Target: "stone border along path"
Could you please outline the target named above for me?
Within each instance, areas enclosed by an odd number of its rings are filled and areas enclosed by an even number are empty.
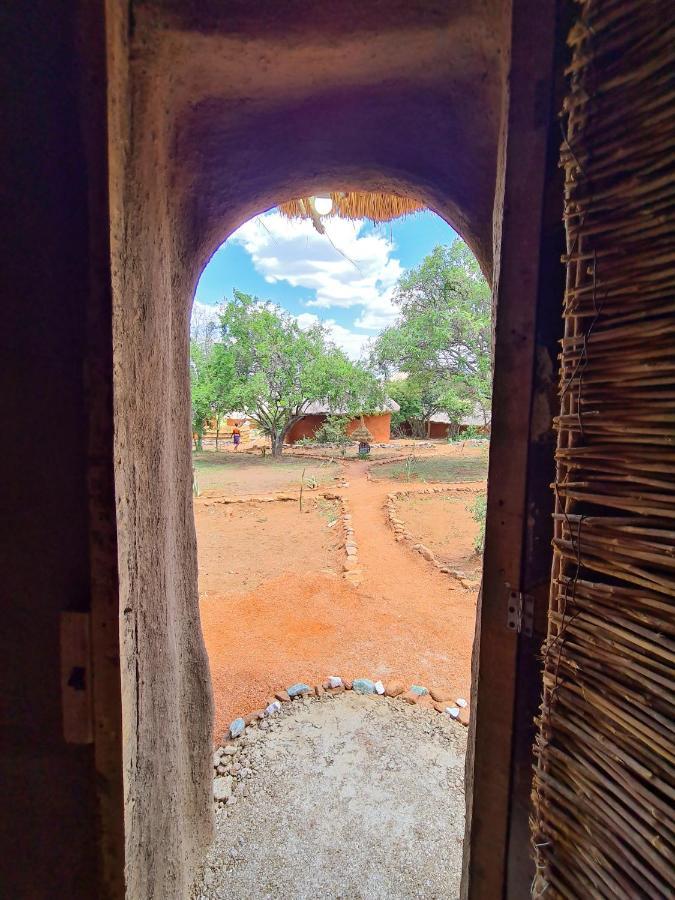
[[[270,718],[278,715],[282,710],[282,705],[311,696],[320,699],[327,699],[349,690],[376,699],[384,696],[413,705],[421,704],[428,697],[432,709],[466,727],[469,723],[469,706],[466,699],[454,697],[450,691],[413,684],[406,690],[402,682],[389,679],[386,684],[379,680],[375,681],[367,678],[358,678],[351,681],[335,675],[330,675],[321,684],[311,687],[303,682],[298,682],[283,690],[277,691],[273,697],[268,699],[264,708],[235,719],[231,722],[227,734],[223,735],[223,744],[213,752],[213,766],[215,770],[213,791],[215,804],[220,807],[231,802],[234,780],[240,781],[250,773],[233,761],[241,746],[239,739],[257,729],[268,730]]]
[[[385,503],[385,509],[389,523],[393,531],[397,542],[404,542],[441,572],[451,576],[464,588],[469,591],[477,591],[480,587],[480,581],[476,581],[466,578],[459,570],[453,569],[441,562],[429,548],[418,542],[414,536],[407,528],[404,522],[400,517],[396,505],[396,501],[414,495],[448,493],[469,493],[476,494],[481,493],[480,489],[458,485],[454,485],[450,487],[435,487],[392,492],[388,494]]]

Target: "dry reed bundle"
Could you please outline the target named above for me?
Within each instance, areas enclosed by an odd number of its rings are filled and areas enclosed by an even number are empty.
[[[565,334],[561,344],[554,553],[548,634],[544,649],[544,688],[535,749],[532,831],[536,870],[532,896],[552,898],[674,897],[675,891],[675,521],[675,151],[673,49],[675,45],[675,5],[669,0],[579,0],[580,15],[570,34],[569,92],[564,107],[568,126],[560,157],[565,170],[566,286],[564,305]]]
[[[374,222],[385,222],[418,212],[425,208],[423,203],[397,195],[372,192],[330,192],[334,207],[330,214],[349,219],[368,219]],[[301,198],[280,204],[279,211],[288,218],[315,218],[316,214],[313,209],[311,198]]]

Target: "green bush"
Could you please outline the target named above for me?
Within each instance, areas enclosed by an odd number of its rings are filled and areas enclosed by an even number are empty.
[[[328,444],[335,444],[339,446],[348,446],[352,441],[346,431],[347,426],[350,421],[350,417],[342,415],[335,415],[333,416],[328,416],[315,435],[315,441],[319,443]]]
[[[476,499],[471,509],[472,516],[479,526],[479,531],[474,541],[474,549],[477,554],[482,554],[484,550],[485,536],[485,531],[487,504],[487,496],[481,493]]]
[[[470,425],[461,430],[454,431],[451,429],[447,439],[451,443],[456,443],[468,440],[488,440],[488,437],[482,429],[478,426]]]

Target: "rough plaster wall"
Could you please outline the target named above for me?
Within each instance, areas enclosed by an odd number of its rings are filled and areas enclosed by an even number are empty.
[[[209,753],[212,727],[212,707],[208,666],[198,615],[196,548],[192,510],[188,357],[188,287],[167,178],[166,143],[158,107],[167,98],[134,89],[131,96],[131,151],[121,188],[123,241],[113,242],[115,280],[114,339],[115,363],[116,482],[119,540],[125,787],[126,864],[128,897],[138,900],[186,897],[192,874],[212,836]]]
[[[502,75],[498,2],[475,1],[451,12],[446,4],[426,3],[379,4],[374,22],[358,22],[369,7],[353,3],[354,17],[335,32],[305,30],[302,15],[289,33],[277,25],[259,34],[254,4],[246,4],[237,25],[221,5],[209,6],[209,29],[190,28],[151,4],[135,4],[126,126],[122,113],[119,142],[112,141],[113,226],[116,458],[121,604],[128,895],[132,898],[184,898],[195,867],[212,834],[209,757],[212,715],[208,668],[198,618],[195,539],[192,512],[189,418],[188,317],[197,277],[212,252],[242,221],[280,201],[328,187],[399,191],[422,199],[459,229],[491,276],[491,222]],[[174,9],[190,9],[198,22],[201,7],[183,3]],[[395,28],[398,12],[404,15],[406,28]]]

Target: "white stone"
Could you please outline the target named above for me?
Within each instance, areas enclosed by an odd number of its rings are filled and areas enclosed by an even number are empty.
[[[458,707],[447,707],[445,711],[453,718],[458,718],[460,711]]]
[[[341,677],[332,675],[328,677],[328,681],[331,688],[341,687],[343,683]]]
[[[266,707],[265,712],[266,715],[269,716],[279,713],[281,709],[281,703],[277,700],[275,700]]]
[[[223,755],[231,756],[236,754],[239,750],[239,747],[232,745],[228,745],[223,748]]]
[[[375,692],[380,695],[384,695],[385,691],[385,690],[384,686],[382,682],[378,680],[375,684],[374,686],[375,688]]]
[[[456,701],[456,705],[461,708],[466,708],[468,704],[466,700],[462,698],[457,698]]]
[[[229,776],[221,776],[213,780],[213,791],[214,799],[218,801],[225,801],[232,795],[232,778]]]

